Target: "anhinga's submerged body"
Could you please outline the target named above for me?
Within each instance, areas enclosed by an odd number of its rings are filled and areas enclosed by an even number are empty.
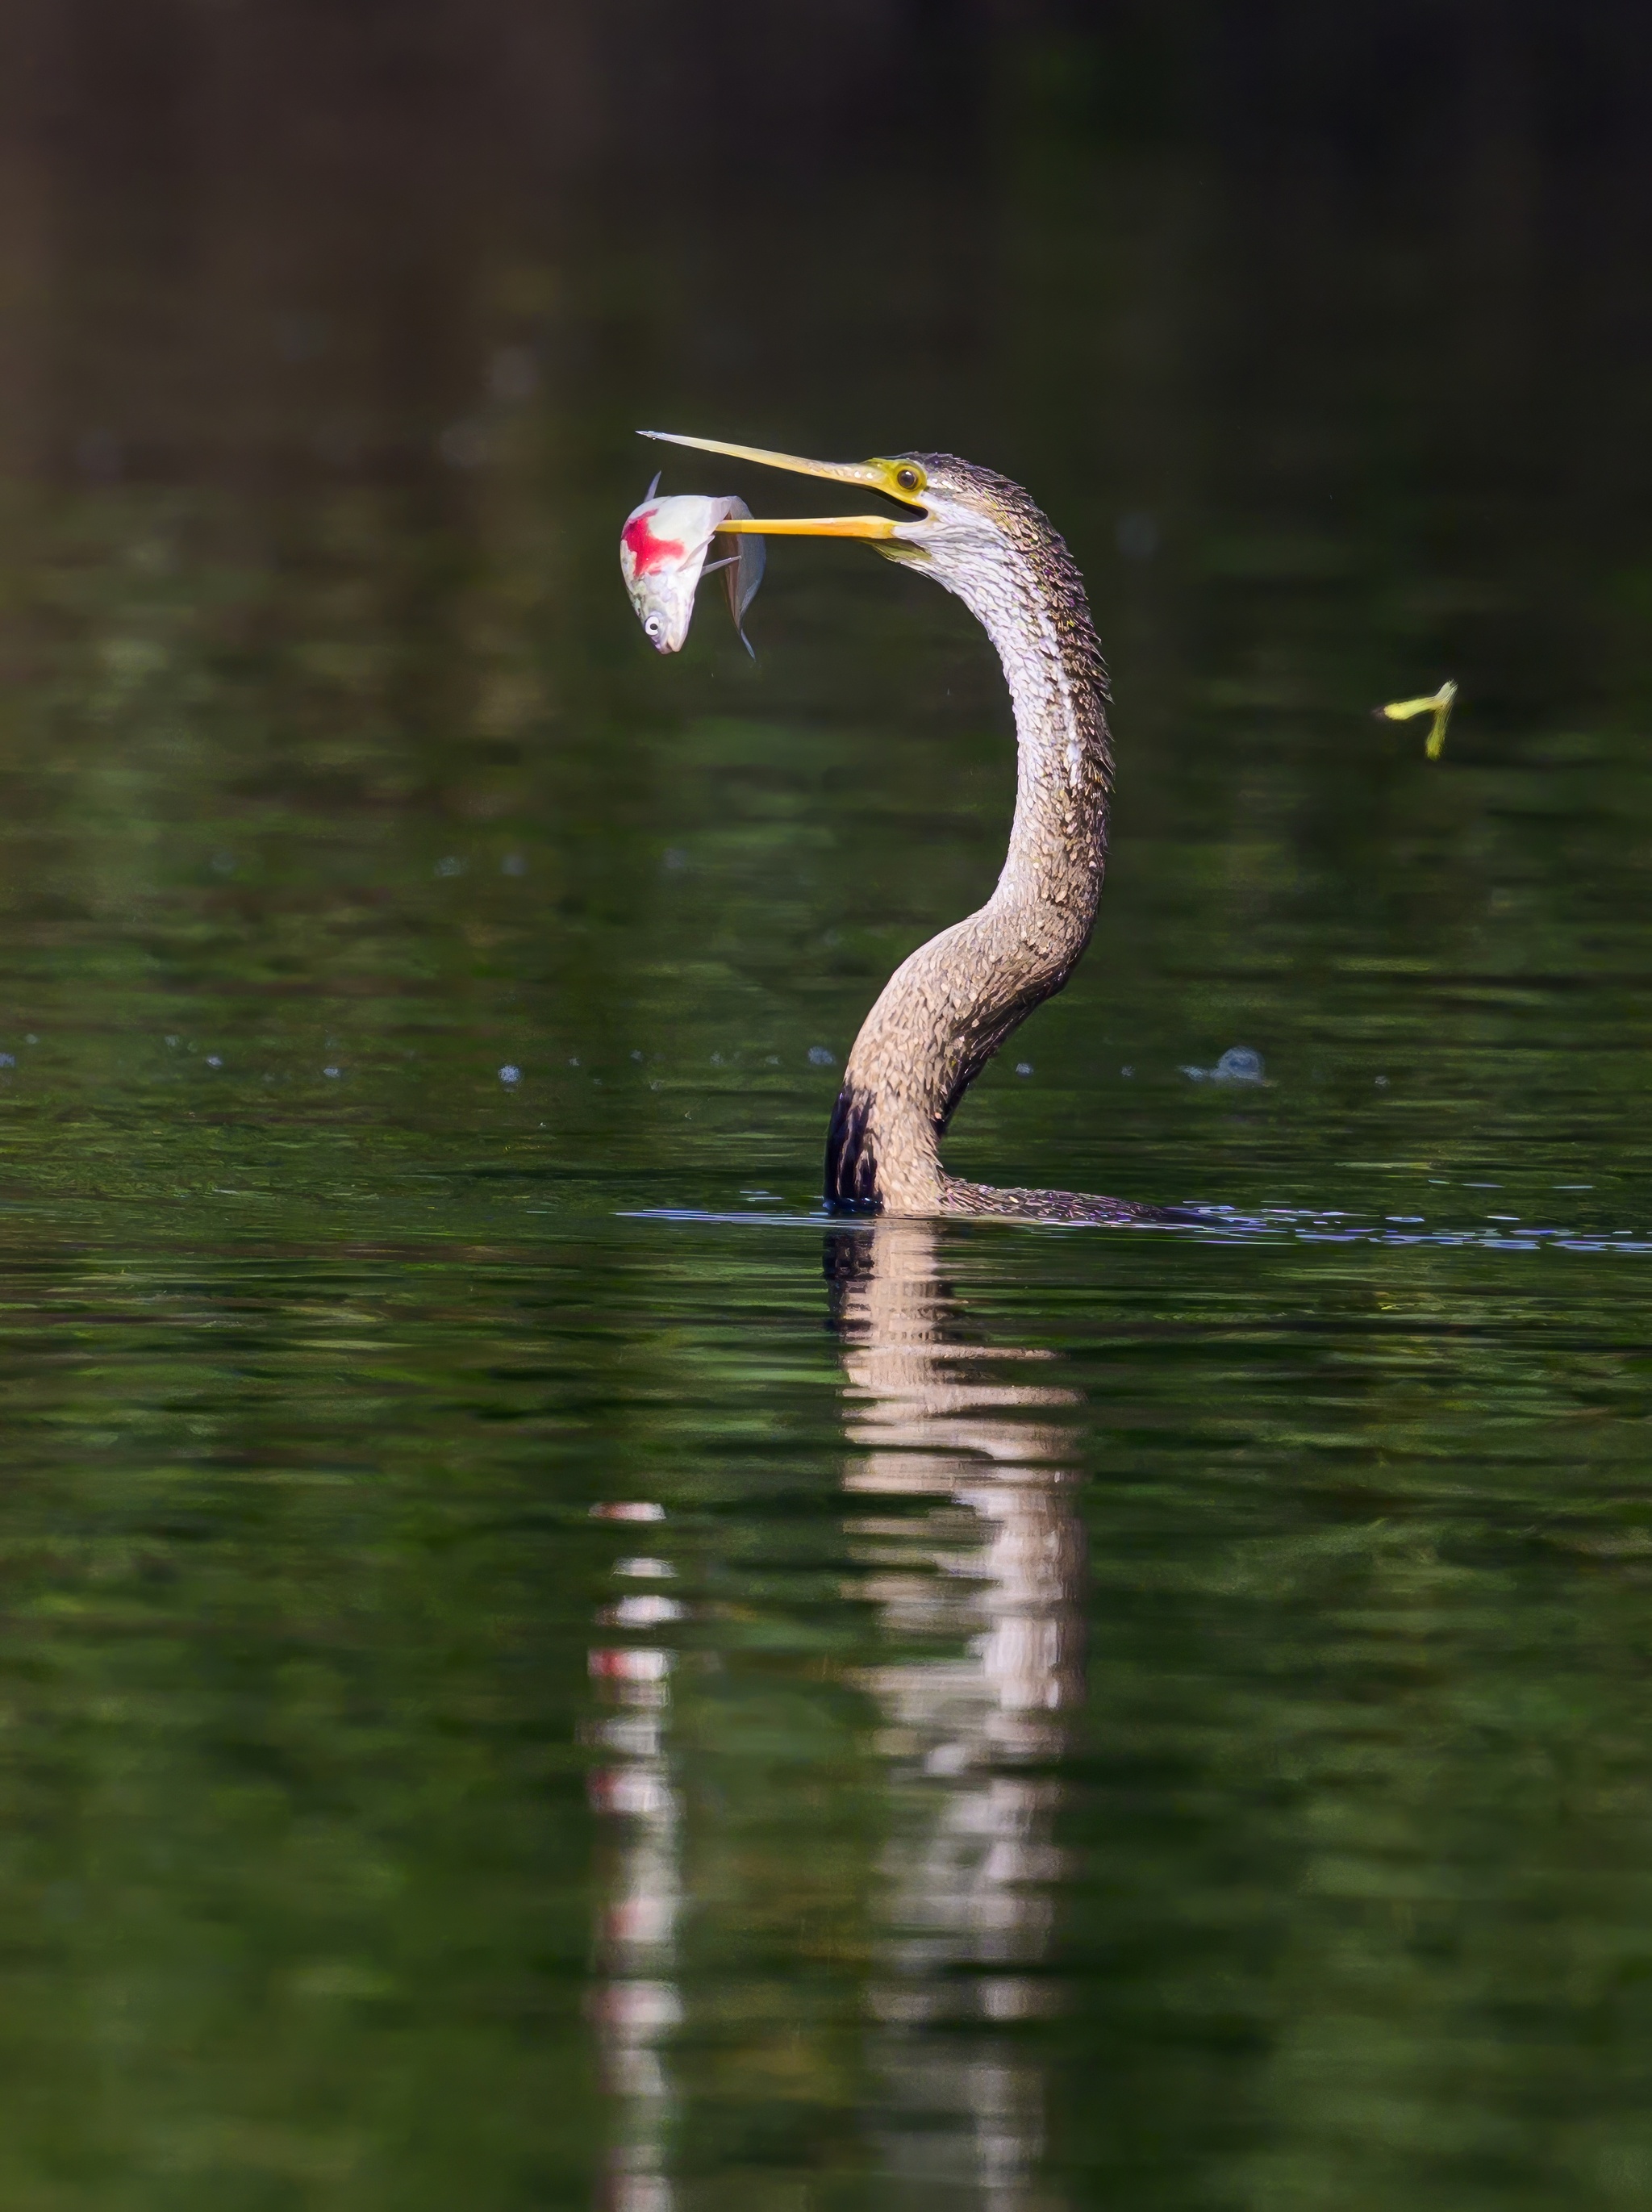
[[[951,1176],[940,1162],[939,1144],[963,1092],[1027,1014],[1062,987],[1086,946],[1095,921],[1105,864],[1111,777],[1106,670],[1080,575],[1065,544],[1026,493],[1009,479],[949,455],[912,453],[864,463],[824,465],[711,441],[672,441],[875,489],[919,514],[732,522],[733,532],[865,537],[885,556],[917,567],[963,600],[990,635],[1003,665],[1014,709],[1018,749],[1017,802],[1008,853],[996,890],[985,905],[916,950],[891,978],[865,1020],[849,1056],[828,1141],[824,1198],[833,1210],[915,1215],[964,1214],[1101,1223],[1167,1218],[1158,1210],[1071,1192],[992,1188]]]

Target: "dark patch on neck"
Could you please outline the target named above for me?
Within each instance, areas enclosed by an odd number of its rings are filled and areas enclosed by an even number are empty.
[[[872,1094],[847,1085],[840,1091],[830,1122],[825,1155],[824,1202],[829,1211],[837,1212],[881,1211],[881,1200],[877,1186],[876,1161],[867,1127],[872,1103]]]

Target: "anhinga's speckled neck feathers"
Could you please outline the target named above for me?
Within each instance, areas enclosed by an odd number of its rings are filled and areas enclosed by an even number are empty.
[[[833,1206],[908,1213],[996,1213],[1050,1218],[1127,1218],[1134,1208],[1070,1194],[996,1190],[951,1177],[939,1163],[938,1141],[963,1091],[1026,1014],[1060,988],[1084,951],[1094,922],[1104,867],[1111,774],[1105,668],[1080,575],[1064,542],[1020,486],[951,456],[916,454],[934,500],[920,543],[883,542],[877,550],[921,569],[965,601],[998,649],[1014,706],[1018,750],[1017,805],[1008,852],[996,890],[984,907],[918,949],[894,975],[867,1018],[851,1053],[828,1142],[825,1198]]]

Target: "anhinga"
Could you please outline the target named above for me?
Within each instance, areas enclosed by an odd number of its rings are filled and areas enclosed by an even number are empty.
[[[1080,574],[1063,540],[1023,489],[1003,476],[950,455],[913,453],[853,463],[828,463],[711,440],[650,432],[669,442],[876,490],[906,509],[905,514],[823,518],[731,518],[719,526],[727,533],[865,538],[883,556],[909,564],[962,599],[996,646],[1013,702],[1018,747],[1017,802],[1007,855],[995,890],[984,906],[915,950],[890,978],[856,1037],[832,1119],[826,1154],[825,1201],[831,1210],[912,1215],[981,1215],[1100,1224],[1176,1216],[1083,1193],[993,1188],[962,1180],[942,1166],[938,1144],[965,1090],[1025,1017],[1064,985],[1090,940],[1104,872],[1111,778],[1107,673]]]

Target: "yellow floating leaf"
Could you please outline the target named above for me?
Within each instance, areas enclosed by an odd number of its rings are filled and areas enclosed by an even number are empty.
[[[1455,681],[1447,680],[1435,695],[1388,703],[1376,710],[1380,717],[1396,721],[1407,720],[1424,713],[1432,714],[1433,720],[1426,743],[1426,757],[1437,760],[1442,750],[1448,722],[1458,691]]]

